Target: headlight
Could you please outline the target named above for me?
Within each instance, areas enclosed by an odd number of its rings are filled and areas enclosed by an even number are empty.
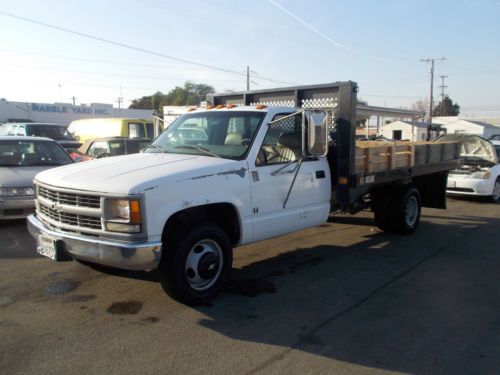
[[[470,176],[471,179],[488,179],[491,177],[491,173],[488,169],[488,171],[481,171],[472,173]]]
[[[0,196],[34,196],[34,189],[31,187],[1,187],[0,190]]]
[[[106,229],[110,231],[132,233],[137,233],[141,231],[141,224],[142,220],[141,216],[140,201],[136,199],[109,199],[105,201],[107,206],[106,219]]]

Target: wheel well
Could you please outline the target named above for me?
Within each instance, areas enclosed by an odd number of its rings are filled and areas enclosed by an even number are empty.
[[[186,230],[188,225],[198,225],[204,222],[211,222],[217,224],[221,229],[225,231],[233,246],[240,241],[240,226],[238,214],[235,207],[229,203],[217,203],[215,204],[209,204],[201,206],[191,207],[175,213],[167,221],[163,230],[163,235],[166,241],[175,236],[180,234]]]

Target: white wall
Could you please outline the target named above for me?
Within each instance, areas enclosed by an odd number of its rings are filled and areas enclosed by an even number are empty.
[[[396,121],[389,124],[383,126],[380,131],[380,135],[393,140],[393,132],[398,130],[402,130],[402,135],[401,140],[407,140],[418,141],[425,140],[427,135],[427,127],[420,127],[416,125],[412,125],[402,121]],[[422,135],[425,137],[422,140]]]
[[[444,125],[447,130],[447,134],[462,133],[473,134],[485,137],[484,136],[484,132],[485,128],[482,126],[462,120],[460,120]]]

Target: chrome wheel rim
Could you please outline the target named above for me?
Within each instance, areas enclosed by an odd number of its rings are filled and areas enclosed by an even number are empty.
[[[198,291],[203,291],[213,286],[219,277],[221,273],[223,265],[223,260],[222,249],[215,241],[208,239],[203,239],[196,243],[190,250],[186,259],[185,268],[185,276],[188,283],[191,288]]]
[[[415,224],[417,220],[418,214],[418,201],[416,197],[414,196],[410,196],[406,204],[405,213],[405,219],[406,223],[409,227],[413,227]]]

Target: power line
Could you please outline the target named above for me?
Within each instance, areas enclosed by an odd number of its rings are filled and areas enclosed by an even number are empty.
[[[130,78],[134,78],[152,80],[168,80],[172,81],[177,80],[182,77],[170,77],[160,76],[162,77],[154,76],[148,76],[127,74],[113,73],[103,72],[89,71],[75,70],[56,68],[43,67],[26,65],[10,64],[6,64],[0,63],[0,66],[9,66],[17,68],[26,69],[42,70],[53,71],[64,73],[72,73],[88,75],[102,76],[117,77]],[[208,81],[238,82],[241,80],[214,79],[210,79]]]
[[[25,17],[2,11],[0,11],[0,14],[9,17],[35,24],[67,33],[94,40],[113,45],[133,50],[178,62],[201,67],[217,71],[244,76],[246,75],[246,73],[202,63],[169,55],[123,43],[114,41],[100,37],[50,24]],[[295,83],[277,80],[261,76],[258,79],[274,82],[294,85]]]
[[[398,96],[392,95],[374,94],[368,94],[360,92],[358,95],[358,96],[363,97],[363,96],[374,97],[393,98],[400,99],[421,99],[421,97],[415,96]]]
[[[20,51],[5,49],[1,49],[1,51],[23,55],[36,56],[42,56],[57,59],[69,60],[78,61],[93,62],[107,64],[128,66],[147,67],[167,69],[194,69],[207,70],[207,68],[197,67],[189,67],[177,65],[163,65],[121,61],[105,60],[88,58],[72,56],[61,55],[57,55],[44,53],[32,52]]]

